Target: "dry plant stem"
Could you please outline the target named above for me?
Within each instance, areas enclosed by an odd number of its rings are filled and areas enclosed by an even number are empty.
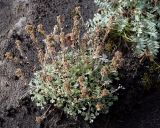
[[[45,111],[44,114],[38,117],[36,117],[36,121],[39,124],[41,124],[44,121],[45,118],[47,118],[47,116],[49,116],[49,114],[51,114],[52,111],[54,111],[56,109],[50,110],[51,109],[52,105],[49,106],[48,109]],[[49,110],[50,110],[50,111]]]
[[[72,31],[72,33],[74,37],[75,38],[71,40],[74,40],[74,45],[73,43],[74,47],[75,47],[78,42],[79,45],[80,39],[80,24],[79,20],[75,15],[74,21],[74,25]]]
[[[102,41],[103,46],[105,46],[105,41],[107,40],[109,32],[110,32],[113,19],[113,17],[110,17],[110,19],[107,25],[105,30],[105,34]]]
[[[30,35],[30,37],[35,45],[36,45],[37,50],[40,50],[41,49],[37,38],[36,37],[35,32],[35,28],[32,24],[28,24],[25,28],[26,32]]]
[[[60,42],[61,42],[60,46],[62,50],[65,48],[65,34],[66,33],[62,32],[60,34]]]
[[[83,18],[81,14],[80,7],[81,6],[79,6],[75,8],[75,12],[77,16],[78,14],[80,17],[81,22],[82,20],[82,25],[86,24],[85,23]]]
[[[24,57],[25,55],[22,49],[22,42],[20,40],[16,40],[15,45],[16,43],[16,46],[19,51],[21,56]]]
[[[88,38],[87,34],[86,32],[83,36],[83,38],[81,40],[80,49],[82,49],[82,53],[86,53],[85,52],[87,49],[87,42],[89,41]]]
[[[40,46],[38,39],[39,38],[36,38],[35,32],[36,34],[35,29],[35,28],[32,24],[28,24],[25,28],[26,32],[29,34],[31,39],[35,45],[38,52],[38,56],[39,62],[42,64],[40,65],[45,65],[43,64],[44,62],[44,58],[43,60],[44,56],[44,53]],[[43,25],[39,24],[41,25],[38,25],[38,30],[41,34],[45,36],[45,31]]]
[[[63,31],[63,27],[64,21],[65,20],[64,16],[59,15],[58,17],[57,15],[57,22],[59,27],[59,31],[62,32]]]
[[[47,113],[48,113],[52,106],[53,105],[50,105],[47,110],[46,110],[42,116],[42,117],[46,117]]]
[[[46,34],[44,26],[41,24],[40,23],[37,27],[37,31],[42,34],[44,38],[46,38]]]
[[[43,65],[45,57],[45,55],[43,51],[44,50],[39,50],[38,53],[38,57],[39,61],[41,64],[42,65]]]
[[[102,41],[102,44],[105,45],[105,41],[107,40],[108,36],[108,35],[110,31],[107,27],[106,30],[106,31]]]
[[[56,35],[57,34],[59,29],[58,25],[55,25],[53,29],[53,35]]]
[[[56,52],[55,47],[54,35],[48,35],[45,41],[46,47],[46,48],[45,60],[46,58],[45,62],[49,56],[52,60],[53,61],[54,61],[54,57]]]
[[[154,61],[153,56],[149,50],[147,49],[141,57],[140,63],[144,62],[146,60],[153,61],[153,59]]]

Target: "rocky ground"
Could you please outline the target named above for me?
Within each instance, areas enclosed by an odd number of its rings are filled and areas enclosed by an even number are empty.
[[[28,95],[28,84],[30,80],[33,75],[34,70],[32,69],[37,69],[38,67],[35,48],[30,39],[23,33],[23,29],[26,23],[34,23],[35,25],[40,23],[44,24],[46,29],[48,33],[52,30],[55,23],[56,16],[64,14],[66,18],[66,23],[65,30],[69,31],[72,25],[71,20],[72,11],[75,6],[80,5],[81,7],[83,16],[85,21],[92,17],[95,10],[93,0],[0,0],[0,127],[5,128],[33,128],[40,127],[35,120],[36,116],[41,115],[43,112],[32,103]],[[112,107],[113,114],[107,115],[109,116],[102,115],[91,125],[89,125],[80,119],[76,120],[76,121],[68,117],[63,113],[59,110],[54,110],[49,117],[45,120],[43,128],[89,128],[87,127],[96,128],[160,128],[160,107],[159,109],[160,101],[160,94],[158,89],[145,92],[139,87],[138,83],[134,82],[137,78],[132,78],[134,71],[131,71],[131,75],[126,78],[127,80],[122,81],[122,84],[126,85],[126,88],[130,91],[125,93],[120,98],[119,103]],[[15,39],[20,39],[23,43],[23,50],[25,57],[22,57],[18,51],[15,46]],[[24,69],[23,70],[25,74],[25,79],[18,79],[15,75],[15,71],[18,68]],[[11,61],[4,59],[4,54],[11,51],[16,59],[15,61]],[[136,87],[136,92],[135,94],[132,87]]]

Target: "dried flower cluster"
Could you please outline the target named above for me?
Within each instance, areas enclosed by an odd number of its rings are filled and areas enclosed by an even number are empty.
[[[4,56],[6,58],[4,59],[11,60],[14,58],[12,53],[10,52],[6,52]]]
[[[15,76],[17,76],[19,78],[23,79],[24,77],[24,73],[22,69],[21,68],[17,68],[15,72]]]
[[[112,60],[112,66],[116,69],[122,67],[124,59],[122,57],[122,53],[120,51],[116,51],[118,52],[115,52],[115,54]]]

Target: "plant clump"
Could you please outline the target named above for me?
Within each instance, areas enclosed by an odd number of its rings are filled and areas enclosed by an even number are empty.
[[[94,13],[94,18],[89,20],[86,25],[89,27],[89,31],[92,35],[94,30],[95,32],[97,28],[97,27],[102,30],[109,28],[110,37],[120,37],[123,41],[123,43],[127,43],[128,44],[132,43],[133,48],[132,48],[137,56],[142,58],[147,55],[149,55],[145,53],[150,53],[150,58],[156,56],[160,47],[160,37],[159,39],[160,32],[159,34],[160,26],[160,10],[159,5],[160,7],[160,3],[159,1],[151,0],[117,0],[119,1],[111,0],[94,0],[96,4],[97,6],[98,4],[98,11],[95,15]]]
[[[112,60],[109,60],[103,48],[103,45],[99,42],[95,42],[101,37],[97,36],[94,39],[89,37],[89,36],[86,32],[81,38],[80,33],[81,27],[83,23],[83,20],[80,13],[79,6],[75,10],[75,14],[73,18],[73,27],[71,33],[64,33],[63,28],[64,16],[57,16],[57,25],[54,26],[54,30],[47,36],[43,26],[39,24],[37,28],[39,33],[40,33],[45,37],[44,41],[45,47],[45,52],[43,52],[43,61],[41,58],[40,60],[42,68],[41,70],[36,72],[34,77],[30,83],[32,98],[37,104],[37,105],[42,107],[48,103],[52,103],[56,107],[61,108],[68,114],[75,117],[79,115],[83,116],[85,120],[92,122],[100,113],[108,113],[109,109],[118,98],[116,93],[116,89],[113,87],[112,82],[113,80],[118,79],[118,74],[117,69],[121,68],[123,61],[123,57],[121,51],[116,51],[114,56]],[[28,25],[27,33],[31,35],[31,37],[34,41],[36,37],[33,34],[33,30]]]

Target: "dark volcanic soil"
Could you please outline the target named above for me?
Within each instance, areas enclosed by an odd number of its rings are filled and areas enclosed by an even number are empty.
[[[69,31],[72,25],[71,20],[72,11],[76,5],[80,5],[81,7],[83,16],[85,21],[92,17],[95,10],[93,0],[0,0],[0,128],[40,128],[35,120],[36,116],[41,115],[43,112],[32,103],[28,95],[28,84],[30,80],[33,75],[33,69],[37,69],[38,67],[35,48],[31,41],[23,32],[24,25],[28,22],[36,24],[40,23],[44,24],[48,33],[53,29],[53,25],[57,22],[55,20],[57,15],[65,14],[66,19],[66,23],[65,30]],[[96,120],[94,124],[89,125],[80,119],[75,121],[67,116],[59,110],[54,110],[49,117],[45,120],[43,128],[90,128],[88,127],[95,128],[160,128],[160,90],[152,90],[146,93],[143,92],[139,87],[138,83],[134,83],[135,78],[131,78],[133,75],[126,77],[132,81],[129,82],[125,81],[121,82],[127,86],[128,92],[124,93],[124,95],[120,97],[120,101],[115,105],[111,111],[112,115],[107,115],[109,116],[102,115]],[[14,43],[17,38],[23,42],[23,48],[24,56],[22,57],[19,52],[15,47],[15,43]],[[14,57],[18,57],[18,62],[9,61],[4,59],[4,54],[7,52],[12,52]],[[17,78],[15,75],[15,69],[20,68],[25,72],[25,79],[22,80]],[[132,87],[136,87],[136,90],[133,90]],[[119,108],[123,108],[120,111]]]

